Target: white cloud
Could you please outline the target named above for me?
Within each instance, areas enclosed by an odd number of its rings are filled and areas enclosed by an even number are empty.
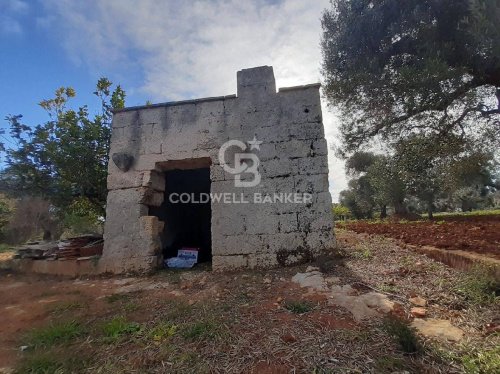
[[[5,34],[3,35],[16,34],[22,34],[22,29],[21,25],[18,21],[11,17],[0,15],[0,35]]]
[[[273,65],[278,86],[283,87],[318,82],[321,78],[319,69],[321,58],[319,43],[321,34],[320,19],[323,9],[329,6],[329,0],[312,1],[294,0],[284,0],[279,2],[228,0],[201,1],[111,0],[106,1],[90,0],[83,2],[75,0],[45,0],[45,4],[49,13],[58,18],[64,45],[73,61],[95,67],[125,71],[132,66],[141,68],[145,80],[139,88],[155,101],[176,100],[234,93],[236,88],[236,71],[248,67],[263,65]],[[330,172],[331,190],[335,198],[345,185],[344,171],[330,152]],[[335,117],[327,111],[324,105],[324,122],[329,144],[332,145],[337,134]]]
[[[19,0],[1,0],[0,3],[0,10],[5,11],[10,11],[14,13],[24,13],[28,11],[29,7],[29,6],[25,1]]]
[[[22,34],[23,30],[21,23],[18,18],[23,15],[29,10],[29,6],[26,2],[19,0],[0,0],[0,35]]]

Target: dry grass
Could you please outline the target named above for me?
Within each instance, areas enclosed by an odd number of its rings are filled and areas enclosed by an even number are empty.
[[[500,343],[498,335],[485,335],[484,327],[499,313],[496,305],[480,306],[470,302],[455,289],[462,274],[401,247],[392,241],[339,231],[338,237],[347,258],[341,261],[332,261],[327,273],[340,279],[341,284],[364,284],[397,296],[392,299],[401,303],[405,314],[410,306],[404,301],[416,293],[429,301],[428,312],[431,317],[448,319],[467,333],[466,344],[449,344],[419,338],[419,354],[407,354],[400,345],[408,342],[407,330],[399,327],[396,332],[383,326],[382,319],[360,324],[353,321],[348,311],[331,305],[326,300],[311,294],[290,282],[291,277],[306,266],[268,271],[252,271],[230,274],[214,274],[207,271],[178,272],[173,275],[161,274],[150,278],[152,282],[167,280],[169,287],[121,296],[114,296],[91,301],[87,308],[78,309],[81,326],[85,326],[84,332],[73,337],[65,346],[53,348],[39,347],[25,353],[19,367],[28,368],[30,362],[57,367],[68,367],[67,359],[76,352],[91,359],[79,364],[74,371],[80,373],[267,373],[385,373],[406,371],[410,372],[461,373],[467,367],[494,367],[494,348]],[[58,314],[52,313],[49,318],[69,318],[76,309],[62,307]],[[361,245],[371,258],[356,255]],[[168,282],[172,276],[176,282]],[[271,278],[271,283],[262,281]]]

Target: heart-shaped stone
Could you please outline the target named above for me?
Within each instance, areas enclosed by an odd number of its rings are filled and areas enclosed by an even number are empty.
[[[112,159],[115,164],[121,171],[126,172],[129,170],[132,165],[134,160],[133,156],[130,155],[124,152],[119,152],[117,153],[113,153],[112,155]]]

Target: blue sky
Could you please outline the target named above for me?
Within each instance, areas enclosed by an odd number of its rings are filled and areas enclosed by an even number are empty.
[[[37,104],[40,100],[51,97],[57,86],[72,86],[78,92],[73,106],[88,104],[91,109],[98,104],[92,94],[97,79],[103,75],[116,83],[120,83],[127,93],[127,105],[141,105],[147,101],[158,102],[231,94],[236,92],[236,71],[247,67],[269,65],[274,67],[278,88],[321,81],[320,67],[321,55],[319,44],[321,32],[320,19],[322,10],[330,4],[328,0],[307,1],[301,0],[270,1],[210,0],[187,1],[165,0],[0,0],[0,117],[2,129],[8,124],[2,119],[9,114],[23,114],[25,123],[31,125],[43,122],[48,118]],[[332,151],[329,158],[330,170],[330,189],[335,200],[346,183],[342,163],[335,158]],[[336,144],[338,119],[323,105],[325,132],[330,146]]]

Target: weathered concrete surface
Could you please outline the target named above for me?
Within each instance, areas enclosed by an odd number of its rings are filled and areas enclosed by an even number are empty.
[[[104,271],[118,273],[133,271],[144,272],[157,268],[161,262],[161,244],[158,233],[164,224],[148,217],[149,207],[162,204],[165,181],[162,172],[174,168],[189,169],[205,165],[210,167],[212,193],[229,193],[242,194],[251,204],[230,204],[212,202],[212,241],[213,269],[260,268],[291,264],[309,259],[335,246],[328,180],[327,145],[325,141],[318,84],[282,89],[277,92],[272,67],[266,66],[238,71],[237,95],[131,108],[117,111],[113,116],[110,156],[120,155],[120,159],[133,160],[126,173],[113,162],[109,161],[107,213],[104,236],[105,242],[100,268]],[[218,157],[220,146],[229,140],[235,139],[246,143],[255,138],[262,142],[260,149],[252,151],[259,157],[261,182],[258,186],[250,188],[235,187],[235,175],[224,170]],[[271,204],[255,204],[252,197],[257,193],[264,194],[285,193],[310,193],[313,200],[305,205],[287,202]],[[232,155],[228,152],[226,161],[230,164]]]

